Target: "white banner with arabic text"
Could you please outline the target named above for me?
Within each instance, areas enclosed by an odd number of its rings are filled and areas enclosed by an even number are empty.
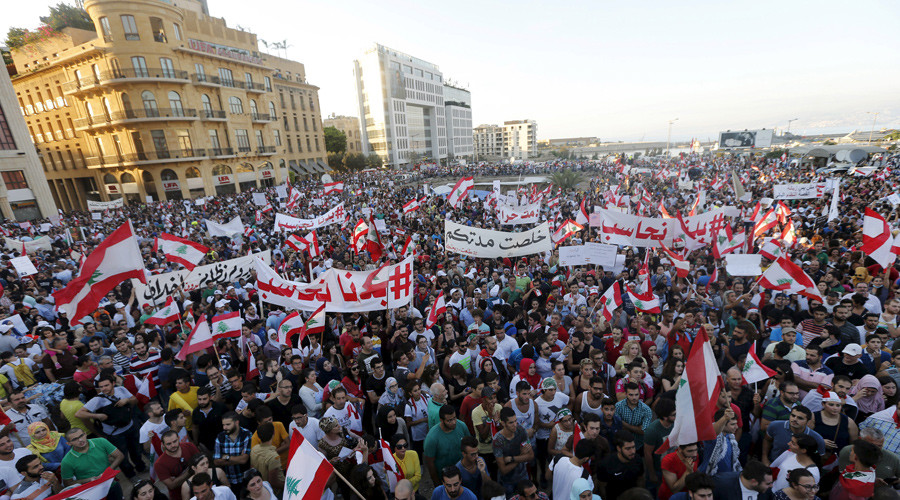
[[[826,183],[815,183],[779,184],[773,186],[773,198],[777,200],[787,200],[804,199],[819,198],[823,197],[826,189]]]
[[[508,225],[529,224],[539,222],[539,218],[541,207],[541,203],[535,203],[519,206],[511,206],[506,204],[498,205],[498,217],[501,225]]]
[[[446,220],[445,225],[445,247],[447,251],[474,257],[485,258],[512,257],[529,255],[552,251],[551,229],[549,223],[544,223],[528,231],[516,232],[505,232],[471,227]]]
[[[601,242],[616,245],[631,245],[641,247],[658,247],[662,245],[671,246],[675,239],[687,236],[699,242],[712,243],[712,237],[725,226],[725,217],[738,217],[741,211],[734,207],[725,207],[697,215],[684,218],[685,226],[684,229],[676,218],[654,218],[637,216],[604,209],[590,215],[590,226],[600,228]]]
[[[106,202],[100,201],[87,200],[87,204],[89,211],[102,211],[108,209],[116,208],[120,208],[124,206],[124,198],[120,198]]]
[[[310,230],[336,223],[342,223],[345,217],[344,204],[340,203],[324,214],[311,219],[303,219],[294,217],[281,213],[277,213],[275,218],[274,231],[279,232],[281,231],[290,232],[301,230]]]

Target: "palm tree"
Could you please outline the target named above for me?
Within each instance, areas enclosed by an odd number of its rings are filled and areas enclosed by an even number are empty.
[[[549,179],[550,183],[564,191],[574,190],[581,181],[581,175],[569,169],[563,169],[552,174]]]

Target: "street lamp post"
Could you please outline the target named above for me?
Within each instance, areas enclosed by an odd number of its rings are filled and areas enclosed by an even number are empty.
[[[793,118],[795,119],[790,119],[788,120],[788,124],[786,134],[790,134],[790,131],[791,123],[798,120],[798,118]]]
[[[870,131],[869,138],[868,137],[867,145],[871,145],[872,135],[873,137],[874,130],[879,112],[867,112],[867,114],[872,114],[874,115],[872,127]]]
[[[670,147],[671,129],[674,122],[675,122],[679,119],[677,118],[671,120],[669,120],[668,123],[667,144],[666,151],[666,157],[669,158],[670,156],[670,150],[669,152]]]

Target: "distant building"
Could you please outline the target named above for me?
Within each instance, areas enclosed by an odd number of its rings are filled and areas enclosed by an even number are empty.
[[[503,126],[493,125],[481,125],[473,129],[474,146],[476,159],[505,159],[524,160],[536,157],[538,153],[536,133],[537,125],[534,120],[515,120],[504,122]]]
[[[19,105],[6,67],[3,65],[0,75],[0,179],[0,211],[5,219],[24,221],[57,215],[57,210],[33,142],[29,134],[27,125],[19,110]]]
[[[458,159],[471,159],[474,154],[474,147],[471,108],[471,93],[467,90],[444,84],[444,92],[445,112],[447,136],[448,154],[452,157]]]
[[[596,137],[579,137],[575,138],[565,138],[549,139],[546,143],[550,148],[567,147],[582,147],[600,143],[600,139]]]
[[[333,127],[341,131],[345,134],[347,142],[347,152],[351,154],[358,154],[363,152],[358,118],[346,116],[336,116],[333,114],[322,122],[324,127]]]

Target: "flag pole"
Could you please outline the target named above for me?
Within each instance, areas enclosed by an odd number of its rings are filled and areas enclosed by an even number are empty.
[[[367,500],[335,467],[332,472],[345,483],[361,500]]]

